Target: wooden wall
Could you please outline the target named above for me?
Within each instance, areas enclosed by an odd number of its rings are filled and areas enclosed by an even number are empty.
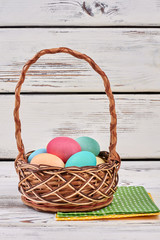
[[[16,157],[17,153],[14,131],[13,111],[14,105],[14,90],[23,66],[37,51],[45,48],[68,47],[88,55],[103,69],[109,78],[115,98],[118,121],[118,137],[117,150],[122,159],[160,159],[160,153],[160,23],[160,2],[156,0],[142,0],[94,1],[68,0],[60,1],[46,0],[18,1],[0,0],[0,104],[1,116],[0,129],[0,159],[12,159]],[[102,150],[108,150],[109,142],[109,126],[110,118],[108,110],[108,100],[104,92],[102,80],[85,61],[77,59],[70,55],[61,53],[54,55],[45,55],[29,69],[25,82],[22,88],[20,117],[22,122],[22,136],[26,151],[45,146],[50,139],[56,136],[66,135],[74,138],[85,135],[95,138],[100,144]]]

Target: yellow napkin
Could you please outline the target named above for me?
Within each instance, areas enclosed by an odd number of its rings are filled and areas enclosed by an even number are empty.
[[[114,199],[112,203],[108,206],[102,209],[90,212],[74,212],[66,213],[58,212],[56,215],[56,220],[59,221],[69,221],[88,220],[92,220],[113,219],[118,219],[136,217],[155,216],[160,214],[160,212],[158,208],[153,201],[151,194],[146,192],[145,188],[141,186],[132,186],[128,187],[118,187],[118,188],[114,196]]]

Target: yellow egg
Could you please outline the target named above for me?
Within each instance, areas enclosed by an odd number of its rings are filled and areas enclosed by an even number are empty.
[[[46,153],[43,153],[39,154],[34,157],[33,158],[30,163],[32,164],[41,165],[47,165],[52,166],[59,167],[63,168],[64,166],[64,162],[58,157],[52,154]]]
[[[106,162],[101,158],[99,157],[96,157],[97,164],[95,165],[101,164]]]

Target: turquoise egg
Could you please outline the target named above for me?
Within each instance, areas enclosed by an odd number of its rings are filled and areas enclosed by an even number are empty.
[[[76,167],[91,166],[96,166],[96,158],[94,154],[90,152],[86,151],[80,151],[82,152],[78,152],[71,156],[66,163],[65,167],[78,166]]]
[[[100,146],[98,142],[94,139],[89,137],[83,136],[76,139],[76,141],[80,144],[82,152],[83,151],[87,151],[92,152],[96,157],[99,154],[100,150]]]
[[[28,158],[28,162],[30,163],[32,159],[32,158],[41,153],[46,153],[47,152],[45,148],[41,148],[41,149],[36,150],[30,154],[30,156]]]

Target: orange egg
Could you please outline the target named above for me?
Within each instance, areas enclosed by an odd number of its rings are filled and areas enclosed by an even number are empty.
[[[64,166],[64,162],[58,157],[52,154],[46,153],[43,153],[39,154],[34,157],[33,158],[30,163],[32,164],[41,165],[47,165],[52,166],[59,167],[63,168]]]

